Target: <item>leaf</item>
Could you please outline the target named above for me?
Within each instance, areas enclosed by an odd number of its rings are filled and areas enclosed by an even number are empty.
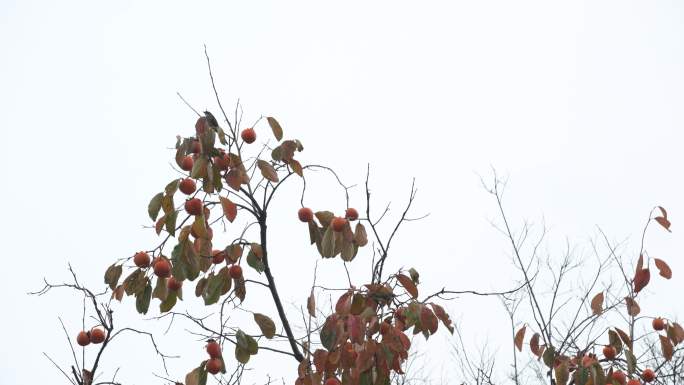
[[[670,228],[671,224],[669,220],[668,219],[664,217],[659,216],[654,218],[659,224],[669,232],[671,232]]]
[[[178,188],[179,187],[180,179],[175,179],[170,182],[169,182],[165,188],[165,191],[166,195],[170,196],[174,195]]]
[[[667,211],[661,206],[657,206],[661,212],[661,213],[664,218],[667,218]]]
[[[356,226],[354,234],[354,242],[360,246],[361,247],[365,246],[368,242],[367,235],[365,228],[361,223],[357,223]]]
[[[272,165],[268,162],[267,162],[260,159],[256,161],[259,168],[263,177],[268,180],[275,183],[279,181],[279,179],[276,171]]]
[[[164,195],[164,194],[160,192],[160,193],[156,194],[150,201],[148,205],[148,212],[150,219],[154,221],[156,220],[162,205],[162,199]]]
[[[435,314],[438,318],[443,324],[450,332],[452,335],[454,331],[454,328],[452,324],[452,322],[449,316],[441,306],[433,303],[431,303],[431,305]]]
[[[602,313],[603,309],[604,296],[603,292],[599,292],[601,293],[596,294],[591,301],[591,308],[594,315],[598,315]]]
[[[167,280],[166,278],[157,278],[154,290],[152,292],[152,298],[157,298],[161,300],[159,301],[164,301],[168,295]]]
[[[627,334],[622,330],[616,327],[614,329],[618,334],[623,343],[628,346],[630,350],[634,348],[633,347],[632,342]]]
[[[625,297],[625,298],[628,314],[633,317],[637,316],[640,312],[640,307],[636,301],[630,297]]]
[[[421,325],[431,333],[429,334],[436,334],[438,327],[438,319],[432,311],[427,306],[423,306],[420,313],[420,317]]]
[[[222,276],[218,275],[214,275],[212,272],[207,278],[207,284],[202,294],[204,301],[205,305],[210,305],[216,303],[220,297],[223,285]]]
[[[621,339],[616,331],[612,330],[608,330],[609,336],[609,342],[610,346],[614,347],[616,351],[617,355],[618,353],[619,355],[622,350],[622,344]]]
[[[279,123],[275,118],[271,117],[267,117],[267,120],[272,130],[274,135],[277,140],[278,141],[282,140],[283,136],[283,130]]]
[[[672,275],[672,271],[666,262],[660,259],[656,258],[654,258],[655,264],[658,269],[661,276],[667,279],[671,279]]]
[[[410,268],[408,271],[410,276],[412,280],[415,284],[419,284],[419,273],[414,268]]]
[[[265,266],[258,252],[255,252],[255,247],[251,247],[249,252],[246,258],[246,260],[247,264],[261,274],[265,269]]]
[[[635,274],[633,281],[635,293],[639,293],[643,288],[647,286],[650,280],[650,270],[647,268],[638,270]]]
[[[158,219],[155,225],[155,230],[157,235],[159,235],[165,224],[166,216],[162,216],[162,217]]]
[[[175,236],[175,232],[177,216],[178,212],[176,211],[172,211],[165,216],[165,228],[168,233],[172,236]]]
[[[167,214],[175,210],[174,208],[174,204],[173,195],[164,195],[162,198],[161,203],[161,207],[164,213]]]
[[[315,318],[316,316],[316,310],[315,299],[313,290],[307,300],[307,309],[310,316]]]
[[[569,370],[568,366],[567,361],[562,361],[561,363],[554,368],[555,374],[556,384],[559,385],[566,385],[569,379]]]
[[[250,356],[249,352],[245,349],[242,348],[238,345],[236,345],[235,352],[235,356],[239,363],[245,364],[249,362]]]
[[[535,356],[540,357],[542,352],[541,352],[539,344],[539,339],[540,337],[539,333],[534,333],[530,340],[529,345],[530,345],[530,349]]]
[[[516,332],[514,339],[514,343],[518,351],[522,351],[522,346],[526,330],[526,325],[522,325],[524,326]]]
[[[168,293],[167,297],[160,305],[160,312],[164,313],[170,311],[175,305],[177,301],[177,295],[175,291],[172,291]]]
[[[664,357],[666,361],[670,361],[672,359],[674,351],[674,348],[672,344],[666,336],[660,335],[659,336],[661,344],[661,349],[663,356]]]
[[[235,288],[234,290],[235,296],[239,299],[241,304],[244,300],[246,296],[246,289],[245,282],[243,277],[241,277],[234,280],[235,284]]]
[[[638,259],[636,268],[635,273],[635,274],[639,271],[643,269],[643,254],[640,254],[639,258]]]
[[[321,344],[329,351],[333,351],[334,347],[337,340],[336,317],[333,315],[329,316],[320,332],[320,338]]]
[[[105,273],[104,278],[104,283],[109,285],[110,289],[114,290],[122,274],[122,266],[115,263],[108,268]]]
[[[627,363],[627,370],[630,375],[634,373],[636,368],[637,362],[636,358],[631,350],[625,350],[625,359]]]
[[[555,349],[551,346],[547,348],[546,348],[543,354],[543,360],[546,366],[550,368],[554,365],[553,364],[555,359],[556,352],[555,354]]]
[[[323,236],[321,244],[321,253],[322,257],[329,258],[334,257],[335,253],[335,235],[332,226],[328,226]]]
[[[205,360],[200,365],[200,366],[196,368],[185,376],[185,385],[206,385],[207,381],[207,372],[205,368]]]
[[[220,196],[219,199],[225,216],[228,220],[228,221],[232,223],[235,219],[237,214],[237,205],[234,203],[229,199],[225,197]]]
[[[272,319],[262,314],[258,313],[254,313],[254,320],[258,325],[263,335],[268,339],[272,339],[275,335],[276,329],[275,325]]]
[[[684,328],[679,324],[677,322],[673,322],[672,325],[673,330],[675,335],[677,339],[677,343],[679,343],[684,342]]]
[[[335,307],[335,312],[341,315],[345,315],[350,314],[352,301],[351,302],[353,291],[348,291],[339,297]]]
[[[332,212],[328,211],[319,211],[314,214],[320,223],[322,227],[329,227],[330,224],[335,215]]]
[[[303,168],[300,162],[295,159],[291,159],[289,162],[289,165],[295,173],[301,177],[303,177]]]
[[[195,293],[196,297],[200,297],[204,291],[206,287],[208,280],[204,277],[199,280],[198,281],[195,288]]]
[[[144,290],[146,282],[146,278],[144,273],[141,269],[137,269],[129,275],[124,281],[123,284],[126,294],[129,295],[136,294]]]
[[[412,279],[403,274],[397,274],[396,276],[398,281],[411,296],[415,299],[418,297],[418,290]]]
[[[136,310],[141,314],[146,314],[149,308],[151,297],[152,292],[152,288],[149,280],[148,283],[145,287],[144,292],[136,297]]]

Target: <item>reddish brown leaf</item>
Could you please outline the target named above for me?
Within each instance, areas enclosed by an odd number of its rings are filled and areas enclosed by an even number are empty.
[[[669,229],[671,225],[670,221],[667,218],[659,216],[654,218],[659,224],[669,232],[671,232],[671,230]]]
[[[639,293],[643,288],[647,286],[650,280],[650,270],[647,268],[637,271],[633,281],[634,285],[634,289],[635,293]]]
[[[639,271],[643,269],[643,254],[640,254],[639,258],[638,259],[636,267],[635,274]]]
[[[660,259],[656,258],[654,258],[655,264],[658,269],[661,276],[667,279],[671,279],[672,275],[672,271],[666,262]]]
[[[349,291],[348,291],[339,298],[336,304],[336,305],[335,309],[338,314],[343,315],[349,314],[351,309],[351,300],[353,292]]]
[[[432,303],[431,305],[436,316],[441,320],[445,327],[449,330],[452,335],[454,331],[454,328],[452,324],[452,322],[449,316],[442,307],[436,304]]]
[[[665,209],[661,206],[658,206],[659,210],[660,208],[661,213],[664,218],[667,218],[667,213]]]
[[[639,314],[640,312],[640,307],[636,301],[630,297],[625,297],[626,304],[628,313],[631,316],[635,316]]]
[[[283,136],[283,130],[279,123],[275,118],[271,117],[267,117],[267,120],[277,141],[281,140]]]
[[[396,276],[398,281],[415,300],[418,296],[418,290],[416,286],[411,279],[407,276],[403,274],[397,274]]]
[[[659,335],[660,340],[661,344],[661,349],[663,356],[666,360],[666,361],[670,361],[672,358],[674,352],[674,348],[672,344],[668,338],[662,335]]]
[[[530,345],[530,349],[534,355],[535,354],[537,357],[541,357],[542,351],[540,348],[539,344],[539,340],[540,336],[538,333],[534,333],[534,334],[531,338],[529,343]]]
[[[225,217],[229,220],[227,221],[232,222],[235,220],[237,213],[237,207],[235,203],[234,203],[229,199],[225,197],[220,196],[219,198]]]
[[[671,326],[674,330],[674,334],[676,338],[678,343],[684,342],[684,329],[681,325],[676,322],[673,322]]]
[[[237,169],[231,169],[225,176],[225,180],[229,187],[236,191],[239,191],[242,183],[241,175]]]
[[[431,334],[435,334],[438,328],[438,319],[432,311],[426,306],[422,306],[420,314],[420,320],[423,328],[428,330]]]
[[[622,330],[616,327],[615,330],[618,334],[623,343],[628,346],[631,351],[633,347],[632,342],[627,334]]]
[[[311,317],[316,317],[316,312],[315,299],[313,290],[307,300],[307,308],[308,312]]]
[[[514,339],[514,343],[518,351],[522,351],[522,346],[526,330],[526,325],[522,325],[524,326],[516,332]]]
[[[603,292],[599,292],[601,293],[596,294],[591,301],[591,308],[594,315],[598,315],[602,313],[603,309],[604,296]]]
[[[289,165],[295,173],[301,177],[303,177],[303,168],[301,164],[297,160],[293,159],[292,158],[289,162]]]

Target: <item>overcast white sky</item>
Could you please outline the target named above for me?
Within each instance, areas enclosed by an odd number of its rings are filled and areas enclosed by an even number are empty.
[[[565,236],[583,251],[599,225],[615,240],[628,239],[627,251],[634,253],[641,227],[653,204],[669,208],[674,234],[655,231],[649,236],[651,253],[668,260],[676,275],[683,270],[684,183],[682,173],[684,134],[684,7],[680,1],[442,1],[248,2],[0,1],[0,125],[4,146],[1,156],[3,219],[0,223],[4,264],[0,289],[4,303],[0,325],[0,384],[63,383],[63,379],[42,355],[43,350],[65,365],[70,357],[57,316],[61,314],[73,336],[80,328],[80,300],[68,292],[35,299],[25,293],[41,286],[42,276],[55,281],[67,279],[66,265],[69,260],[87,284],[100,288],[103,271],[113,260],[152,245],[157,238],[145,230],[147,201],[175,175],[169,166],[175,134],[191,134],[195,117],[174,95],[179,90],[195,107],[216,110],[203,56],[203,43],[210,49],[219,90],[228,106],[241,97],[248,121],[262,114],[278,117],[288,135],[304,141],[303,162],[324,163],[338,169],[346,183],[362,183],[369,162],[378,209],[390,199],[396,215],[414,176],[419,190],[415,214],[432,213],[426,220],[408,225],[399,236],[391,269],[412,265],[421,272],[426,292],[444,285],[453,289],[499,290],[513,285],[506,245],[488,221],[497,218],[494,203],[481,187],[478,175],[490,176],[490,165],[509,177],[507,204],[516,223],[545,220],[553,235],[545,249],[553,256],[563,252]],[[273,266],[286,302],[302,303],[316,256],[296,218],[298,184],[283,195],[270,228],[275,232]],[[471,345],[511,346],[505,316],[497,300],[463,299],[447,305]],[[107,374],[121,365],[119,379],[132,384],[154,383],[150,372],[162,373],[161,365],[144,339],[122,339],[105,359]],[[188,341],[180,324],[160,345],[167,352],[184,356],[171,364],[171,377],[180,379],[202,359],[201,343]],[[254,362],[290,383],[295,372],[293,363],[263,352]],[[139,321],[129,298],[116,310],[117,322],[163,332],[167,324]],[[343,200],[322,187],[310,193],[310,206],[342,210]],[[247,295],[256,310],[276,316],[270,299],[257,290]],[[653,292],[682,292],[683,280],[654,281]],[[662,300],[643,311],[683,314],[680,297],[674,309]],[[338,260],[321,262],[322,273],[337,280],[341,268]],[[370,257],[367,253],[356,260],[359,284]],[[449,366],[447,352],[432,361],[434,367]],[[352,205],[363,207],[361,189],[354,190]],[[267,126],[260,126],[260,139],[267,136]],[[333,183],[321,177],[319,186]]]

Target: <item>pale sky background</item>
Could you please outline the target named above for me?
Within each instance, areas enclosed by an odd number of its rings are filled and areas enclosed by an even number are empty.
[[[412,176],[417,180],[416,214],[431,213],[427,219],[407,225],[399,233],[390,269],[413,266],[421,273],[423,294],[440,288],[488,290],[504,289],[514,285],[506,241],[488,223],[497,217],[494,202],[481,186],[478,175],[490,176],[490,165],[509,178],[506,203],[515,225],[526,219],[539,224],[544,219],[552,234],[544,249],[552,256],[563,253],[566,238],[583,254],[600,225],[615,240],[627,240],[625,258],[633,258],[648,210],[659,203],[669,210],[674,232],[650,231],[647,250],[669,262],[677,278],[667,282],[655,279],[649,288],[659,296],[642,311],[674,317],[684,313],[681,301],[684,241],[679,224],[684,222],[684,184],[680,167],[684,161],[684,7],[680,1],[524,1],[338,2],[0,1],[0,124],[4,146],[1,156],[3,219],[0,223],[4,264],[0,290],[4,304],[0,324],[0,384],[66,383],[41,353],[46,352],[63,365],[71,359],[57,316],[62,315],[72,336],[80,329],[80,298],[67,291],[32,298],[25,293],[40,288],[43,276],[57,282],[68,279],[66,264],[70,261],[86,284],[103,289],[102,274],[111,261],[155,244],[156,236],[145,229],[147,201],[176,175],[169,166],[176,134],[191,135],[195,118],[174,94],[179,91],[196,107],[217,112],[206,69],[203,44],[209,48],[220,93],[228,107],[241,97],[248,122],[262,114],[278,117],[287,135],[304,141],[303,163],[324,163],[339,170],[344,182],[362,184],[368,162],[377,211],[390,199],[395,216],[407,196]],[[298,181],[286,189],[271,218],[273,266],[284,300],[299,307],[307,296],[316,253],[296,217]],[[485,340],[501,353],[501,377],[509,370],[510,330],[498,300],[463,298],[446,305],[474,352]],[[181,322],[165,337],[166,323],[139,320],[130,297],[115,307],[116,322],[158,332],[162,351],[184,357],[170,362],[170,377],[180,379],[203,359],[202,344],[186,336]],[[146,340],[133,336],[119,340],[104,358],[106,375],[121,365],[118,378],[128,384],[162,383],[150,374],[164,372]],[[262,351],[254,360],[253,381],[264,382],[266,372],[291,384],[295,371],[294,361]],[[306,203],[315,208],[343,209],[342,195],[322,176],[314,182]],[[446,333],[434,338],[430,365],[435,376],[450,376]],[[246,299],[250,308],[275,317],[275,309],[265,293],[253,288]],[[320,274],[334,283],[342,277],[338,259],[319,262]],[[367,250],[352,265],[358,283],[364,282],[370,257]],[[361,187],[353,190],[352,205],[364,207]],[[267,125],[256,126],[259,140],[270,137]],[[158,313],[155,299],[150,316]]]

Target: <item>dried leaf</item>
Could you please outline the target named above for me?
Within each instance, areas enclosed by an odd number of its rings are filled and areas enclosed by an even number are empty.
[[[670,221],[667,218],[659,216],[654,218],[659,224],[669,232],[671,232],[671,230],[669,229],[671,225]]]
[[[235,220],[237,213],[237,205],[234,203],[229,199],[225,197],[220,196],[219,198],[225,217],[229,220],[227,221],[232,222]]]
[[[639,293],[643,288],[647,286],[650,280],[650,270],[647,268],[637,271],[633,280],[634,288],[635,293]]]
[[[630,297],[625,297],[626,304],[628,313],[629,315],[634,317],[638,315],[640,312],[640,307],[636,301]]]
[[[303,177],[303,168],[299,161],[295,160],[296,159],[292,159],[289,161],[289,165],[295,173],[301,177]]]
[[[268,180],[275,183],[279,181],[279,179],[276,171],[272,165],[268,162],[267,162],[260,159],[257,161],[257,165],[259,168],[263,177]]]
[[[361,223],[357,223],[356,226],[354,234],[354,242],[360,246],[361,247],[365,246],[368,242],[367,235],[365,228]]]
[[[148,205],[148,213],[150,218],[154,221],[156,220],[162,205],[162,201],[164,194],[160,192],[160,193],[156,194],[150,201]]]
[[[308,312],[311,317],[316,317],[316,310],[315,299],[313,290],[307,300],[307,308]]]
[[[268,339],[272,339],[275,335],[276,329],[275,325],[272,319],[262,314],[258,313],[254,313],[254,319],[261,331],[264,336]]]
[[[594,315],[598,315],[602,313],[603,309],[604,296],[603,292],[599,292],[601,293],[596,294],[591,301],[591,308]]]
[[[407,276],[403,274],[397,274],[396,276],[398,281],[415,300],[418,296],[418,290],[416,286],[412,280]]]
[[[535,354],[538,357],[540,357],[542,353],[539,346],[539,340],[540,336],[539,333],[534,333],[530,340],[529,345],[530,343],[530,349],[534,355]]]
[[[267,120],[272,130],[274,135],[277,140],[278,141],[282,140],[283,136],[283,130],[279,123],[275,118],[271,117],[267,117]]]
[[[658,269],[661,276],[667,279],[671,279],[672,275],[672,271],[666,262],[660,259],[656,258],[654,258],[655,264]]]
[[[518,351],[522,351],[522,346],[526,330],[526,325],[522,325],[524,326],[516,332],[514,339],[514,343]]]
[[[620,329],[616,327],[615,330],[618,334],[623,343],[628,346],[630,350],[633,349],[632,341],[631,340],[627,334],[627,333]]]
[[[666,336],[660,335],[659,336],[661,344],[661,349],[663,356],[664,357],[666,361],[670,361],[672,359],[674,351],[674,348],[672,344]]]
[[[431,305],[436,316],[441,320],[445,327],[449,330],[452,335],[454,331],[454,328],[452,324],[452,322],[449,316],[442,307],[436,304],[432,303]]]

